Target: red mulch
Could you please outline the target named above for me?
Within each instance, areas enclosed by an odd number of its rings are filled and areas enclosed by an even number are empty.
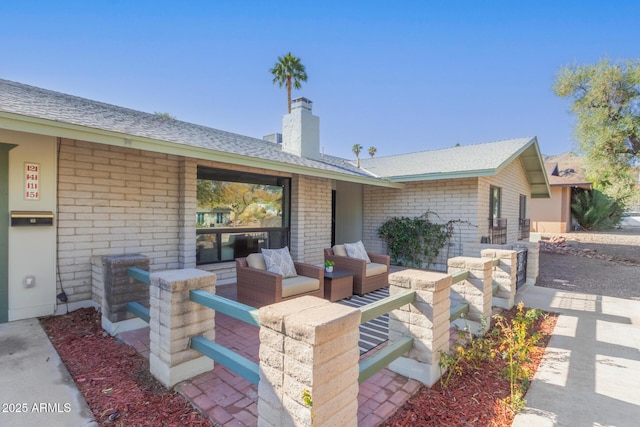
[[[431,388],[423,387],[383,425],[387,427],[409,426],[413,427],[430,426],[483,426],[502,427],[511,426],[515,415],[502,401],[510,395],[510,384],[504,373],[506,363],[499,356],[492,360],[484,362],[476,370],[466,365],[461,376],[454,375],[447,387],[443,388],[439,382]],[[542,317],[536,321],[534,329],[544,335],[530,356],[530,367],[533,376],[541,360],[556,323],[558,315],[550,314],[545,318]],[[515,306],[512,310],[501,313],[506,320],[515,316]]]
[[[131,348],[112,337],[102,330],[100,313],[93,308],[77,310],[66,315],[44,318],[41,322],[50,339],[89,405],[100,426],[212,426],[209,422],[178,393],[168,390],[150,375],[148,362]],[[502,373],[506,364],[499,357],[490,362],[486,362],[477,370],[468,369],[460,376],[454,376],[445,390],[437,383],[431,388],[423,387],[383,425],[389,427],[412,426],[510,426],[515,415],[500,402],[509,395],[509,383]],[[545,335],[531,357],[534,374],[556,322],[556,316],[550,315],[545,319],[540,319],[534,328]],[[507,318],[514,313],[515,309],[501,314]]]
[[[50,339],[91,409],[97,422],[102,426],[211,426],[210,422],[199,413],[185,398],[174,391],[167,389],[150,375],[148,362],[131,348],[107,334],[101,327],[101,314],[93,308],[78,309],[66,315],[42,318],[41,323]]]

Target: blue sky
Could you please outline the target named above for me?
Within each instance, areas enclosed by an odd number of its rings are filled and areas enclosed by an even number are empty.
[[[570,101],[556,97],[550,89],[561,66],[595,63],[604,56],[612,60],[640,58],[637,47],[640,36],[640,1],[548,1],[526,2],[504,1],[319,1],[136,1],[132,0],[38,1],[4,1],[0,6],[0,78],[7,79],[148,112],[167,112],[179,119],[258,138],[279,131],[286,108],[286,91],[273,84],[269,71],[278,57],[289,51],[302,59],[310,79],[293,96],[304,96],[314,101],[314,113],[320,117],[321,144],[326,153],[352,158],[351,148],[356,142],[366,147],[375,146],[380,156],[535,135],[544,154],[559,154],[573,149],[573,118],[569,113]]]

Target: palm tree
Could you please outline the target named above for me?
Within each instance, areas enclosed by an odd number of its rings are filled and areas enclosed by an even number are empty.
[[[377,148],[372,146],[370,147],[369,147],[368,151],[372,159],[374,157],[377,151]]]
[[[353,153],[356,155],[357,162],[357,166],[359,169],[360,165],[360,162],[359,155],[361,151],[364,148],[359,144],[354,144],[352,148]]]
[[[274,75],[273,84],[278,83],[280,88],[286,83],[288,102],[288,112],[291,113],[291,96],[292,84],[295,89],[301,89],[301,82],[307,82],[307,76],[304,65],[300,62],[300,58],[295,57],[290,52],[282,57],[278,57],[278,60],[270,71]]]

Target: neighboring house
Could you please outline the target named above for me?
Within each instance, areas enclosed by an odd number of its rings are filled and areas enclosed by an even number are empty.
[[[573,166],[560,170],[558,161],[554,160],[544,164],[547,172],[552,196],[548,199],[539,199],[532,202],[531,207],[531,223],[532,231],[542,233],[564,233],[571,232],[574,227],[571,210],[572,196],[577,191],[587,191],[592,189],[592,184],[585,179],[582,168],[578,165],[578,157],[569,153],[557,159]]]
[[[462,219],[473,223],[456,233],[449,255],[467,254],[477,256],[483,239],[495,241],[499,228],[510,246],[520,235],[513,224],[528,214],[519,201],[548,194],[548,185],[541,171],[542,162],[535,137],[456,149],[438,163],[459,163],[459,167],[437,172],[427,169],[398,174],[384,164],[385,158],[363,161],[364,167],[359,169],[350,161],[320,153],[319,119],[312,114],[311,101],[301,98],[294,101],[291,113],[284,116],[282,143],[261,140],[0,79],[0,224],[0,268],[0,322],[64,312],[56,297],[63,291],[68,299],[68,309],[89,305],[102,305],[102,290],[92,278],[103,256],[140,253],[149,257],[151,271],[196,267],[217,273],[219,284],[235,281],[234,258],[263,247],[289,246],[294,260],[317,264],[323,262],[323,249],[333,244],[361,240],[373,250],[385,250],[375,230],[392,215],[419,215],[430,209],[445,219]],[[238,193],[237,184],[252,192],[245,207],[257,210],[249,223],[199,224],[197,188],[203,183],[219,192]],[[498,219],[508,219],[504,230]]]

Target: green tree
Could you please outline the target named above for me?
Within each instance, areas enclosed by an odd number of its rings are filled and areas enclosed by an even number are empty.
[[[357,164],[358,169],[360,166],[360,162],[359,155],[361,151],[363,148],[363,146],[359,144],[354,144],[352,148],[352,152],[356,155],[357,163]]]
[[[576,116],[575,136],[579,147],[586,157],[586,170],[588,178],[593,182],[595,187],[614,199],[621,206],[625,206],[639,196],[636,182],[638,158],[640,151],[640,61],[629,61],[618,63],[612,63],[606,58],[593,65],[563,67],[560,71],[553,88],[557,96],[573,99],[571,110]]]
[[[288,112],[291,113],[291,94],[292,86],[296,89],[301,89],[301,82],[306,82],[308,77],[306,73],[305,66],[301,63],[300,58],[295,57],[290,52],[281,57],[278,57],[278,60],[270,71],[274,75],[273,82],[274,84],[278,83],[280,88],[281,87],[286,84],[288,104]]]
[[[154,112],[155,115],[163,118],[172,119],[176,119],[176,117],[166,112]]]

